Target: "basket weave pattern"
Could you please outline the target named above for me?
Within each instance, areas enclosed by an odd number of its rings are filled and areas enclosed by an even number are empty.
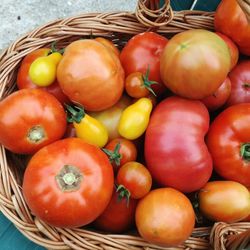
[[[155,30],[157,27],[157,32],[168,37],[185,30],[196,28],[201,28],[209,30],[213,30],[213,21],[214,13],[203,12],[199,11],[189,11],[173,12],[168,0],[160,10],[156,0],[154,5],[151,1],[139,1],[136,13],[123,12],[97,13],[80,15],[69,18],[54,21],[36,29],[20,38],[12,44],[0,55],[0,100],[14,91],[17,71],[21,61],[27,54],[39,48],[48,46],[54,41],[58,41],[58,45],[63,47],[73,41],[90,35],[107,37],[111,39],[121,48],[132,35],[149,30]],[[110,250],[114,249],[131,250],[145,249],[149,250],[154,249],[211,249],[213,245],[215,249],[222,250],[227,249],[226,246],[232,249],[239,249],[239,244],[246,246],[248,239],[250,242],[250,223],[237,223],[229,225],[222,223],[216,223],[213,228],[208,227],[196,228],[189,239],[181,246],[173,248],[165,248],[153,245],[144,241],[143,239],[137,236],[127,235],[112,235],[98,233],[87,229],[64,229],[51,227],[32,215],[24,200],[21,187],[23,170],[25,165],[24,159],[9,152],[2,146],[0,146],[0,210],[25,236],[34,242],[43,246],[49,249],[80,249],[99,250],[103,249]],[[246,232],[242,237],[237,237],[240,232]]]

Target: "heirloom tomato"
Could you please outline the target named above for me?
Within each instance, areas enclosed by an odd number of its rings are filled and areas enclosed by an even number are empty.
[[[113,192],[114,180],[112,167],[104,153],[97,147],[89,144],[78,138],[70,138],[57,141],[43,148],[33,155],[25,171],[23,183],[23,193],[26,201],[33,214],[45,222],[53,226],[70,228],[83,226],[92,222],[102,213],[109,203]]]
[[[207,137],[207,145],[212,156],[213,160],[214,168],[217,173],[225,179],[234,181],[239,182],[247,187],[250,187],[250,116],[250,103],[243,103],[241,104],[234,105],[226,109],[218,115],[212,123],[209,130]]]
[[[175,189],[169,188],[161,188],[150,191],[144,198],[142,198],[139,202],[136,209],[136,213],[135,217],[136,221],[136,225],[140,235],[146,240],[154,244],[166,247],[172,246],[176,246],[183,243],[191,234],[194,228],[195,222],[195,214],[191,203],[187,197],[183,194]]]
[[[66,47],[63,57],[57,68],[57,79],[64,93],[74,102],[81,104],[87,111],[99,111],[104,110],[114,105],[120,98],[123,92],[124,86],[124,72],[119,59],[113,52],[101,43],[95,40],[86,39],[72,42],[71,44]]]
[[[205,143],[204,139],[209,127],[209,114],[204,104],[199,101],[185,99],[178,97],[169,97],[157,105],[152,115],[146,132],[145,141],[145,156],[146,164],[153,178],[157,182],[163,186],[169,186],[177,189],[183,192],[192,192],[198,190],[208,182],[212,172],[212,159]]]
[[[179,33],[172,37],[167,44],[161,57],[161,61],[160,68],[162,80],[167,87],[176,94],[191,99],[201,99],[213,94],[219,87],[226,78],[230,68],[231,61],[228,47],[221,37],[212,32],[205,30],[198,29],[194,30],[190,30]]]
[[[4,145],[8,149],[13,152],[23,154],[32,154],[42,147],[55,141],[63,137],[66,129],[66,115],[61,104],[54,96],[43,90],[39,89],[24,89],[12,93],[0,102],[0,143]]]
[[[109,40],[102,37],[98,37],[94,39],[99,42],[105,46],[107,48],[112,51],[115,55],[119,57],[120,53],[120,52],[116,46],[115,46],[113,42]]]

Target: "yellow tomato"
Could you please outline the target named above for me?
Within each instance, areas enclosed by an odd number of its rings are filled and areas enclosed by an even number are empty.
[[[125,138],[131,140],[137,139],[139,137],[144,133],[148,125],[150,116],[152,109],[153,106],[151,100],[148,98],[140,98],[138,101],[131,105],[126,108],[123,112],[120,119],[118,127],[119,134]]]

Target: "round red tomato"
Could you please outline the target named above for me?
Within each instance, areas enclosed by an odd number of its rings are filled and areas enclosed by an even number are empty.
[[[122,166],[119,170],[117,174],[117,184],[120,185],[124,186],[129,192],[131,198],[136,199],[140,199],[146,195],[150,190],[152,185],[152,178],[150,173],[146,167],[140,163],[136,162],[132,161],[134,162],[128,162]]]
[[[92,222],[102,213],[107,206],[112,196],[114,182],[112,167],[106,156],[99,148],[89,144],[78,138],[67,138],[69,139],[60,140],[49,145],[38,151],[31,159],[25,171],[23,183],[23,191],[24,197],[29,207],[34,214],[45,222],[53,226],[70,228],[83,226]]]
[[[153,178],[162,186],[169,186],[184,192],[192,192],[199,189],[206,184],[210,177],[212,172],[212,160],[207,147],[204,141],[204,137],[208,131],[209,125],[209,114],[204,104],[199,101],[190,100],[177,97],[169,97],[158,104],[153,113],[146,131],[145,142],[145,154],[146,164]]]
[[[39,89],[23,89],[13,93],[0,102],[0,143],[4,145],[8,149],[13,152],[23,154],[30,154],[35,152],[42,147],[59,139],[64,135],[66,128],[66,115],[61,104],[54,96],[43,90]]]
[[[182,244],[191,234],[194,228],[195,220],[195,214],[191,203],[185,195],[178,191],[174,189],[170,188],[163,188],[159,189],[156,189],[150,192],[142,199],[139,202],[136,209],[136,225],[139,232],[142,237],[146,240],[154,244],[166,247],[172,246],[176,246]]]
[[[30,66],[34,60],[36,60],[38,57],[47,56],[48,54],[51,50],[48,48],[43,48],[34,51],[28,54],[23,60],[18,70],[17,79],[17,87],[20,89],[30,89],[39,88],[47,91],[51,94],[55,96],[62,104],[70,102],[67,96],[63,93],[57,81],[56,81],[51,85],[47,87],[40,87],[32,82],[29,76],[29,70]]]
[[[247,19],[246,15],[238,4],[236,0],[222,0],[219,5],[216,11],[214,20],[215,22],[215,29],[231,38],[238,46],[241,53],[248,55],[250,55],[250,24]]]
[[[127,200],[125,197],[121,199],[119,197],[119,193],[115,191],[114,191],[110,202],[102,214],[95,220],[94,225],[97,229],[108,232],[115,233],[121,233],[127,231],[133,227],[135,219],[135,213],[137,202],[136,200],[132,199]]]
[[[146,32],[133,36],[128,42],[121,52],[120,57],[121,62],[125,71],[125,75],[127,76],[135,72],[140,72],[145,75],[148,69],[149,71],[149,80],[158,82],[159,83],[152,86],[153,90],[158,94],[161,94],[165,89],[161,79],[160,72],[160,57],[164,48],[168,41],[168,39],[160,35],[153,32]]]
[[[239,182],[248,187],[250,187],[250,116],[250,103],[245,103],[232,106],[226,109],[221,113],[217,116],[211,125],[207,137],[207,145],[212,156],[215,170],[219,175],[228,180]]]
[[[225,81],[222,84],[216,91],[214,94],[203,99],[201,101],[205,104],[209,111],[213,111],[216,110],[224,105],[228,99],[230,95],[231,91],[231,82],[229,78],[227,77]]]
[[[66,48],[62,59],[57,68],[57,79],[63,91],[73,102],[80,103],[86,110],[93,111],[99,111],[104,110],[114,105],[120,98],[123,92],[124,86],[124,72],[118,57],[108,48],[98,41],[86,39],[84,40],[80,40],[73,42],[68,46]]]
[[[246,187],[239,183],[231,181],[212,181],[214,182],[209,182],[200,190],[199,195],[199,208],[203,215],[212,221],[216,221],[230,223],[238,222],[247,217],[250,212],[250,195],[248,190]]]
[[[195,29],[197,30],[190,30],[179,33],[170,39],[161,57],[161,62],[160,66],[161,76],[164,83],[171,91],[178,95],[192,99],[202,99],[214,93],[226,78],[229,71],[231,62],[229,50],[225,42],[219,36],[212,32],[205,30]]]
[[[227,101],[226,105],[229,106],[241,103],[250,102],[250,60],[245,60],[247,61],[242,61],[229,73],[229,77],[231,81],[231,93]]]

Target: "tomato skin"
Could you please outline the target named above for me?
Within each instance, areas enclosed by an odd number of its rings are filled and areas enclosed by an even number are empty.
[[[136,225],[139,232],[142,237],[146,240],[154,244],[167,247],[172,246],[176,246],[183,243],[191,234],[194,228],[195,220],[195,214],[192,207],[191,203],[185,195],[178,191],[174,189],[170,188],[161,188],[150,191],[143,199],[142,198],[139,202],[136,209]]]
[[[165,89],[161,79],[160,72],[160,57],[164,48],[168,41],[168,39],[156,33],[152,32],[146,32],[138,34],[132,37],[121,51],[120,58],[122,64],[125,71],[125,75],[127,76],[132,73],[136,72],[140,72],[145,75],[148,68],[150,72],[149,75],[149,80],[160,83],[152,86],[153,90],[155,91],[157,95],[163,93]]]
[[[65,227],[69,228],[82,226],[92,222],[102,213],[108,204],[112,196],[114,181],[112,168],[106,156],[101,150],[94,146],[86,143],[82,140],[77,138],[70,138],[57,141],[43,148],[32,157],[25,171],[23,185],[23,191],[24,197],[29,207],[34,214],[42,220],[51,225],[59,227]],[[74,166],[82,176],[78,188],[70,191],[63,191],[60,187],[57,180],[58,175],[65,165]]]
[[[194,30],[190,30],[179,33],[170,39],[161,56],[160,67],[161,76],[164,83],[171,91],[180,96],[192,99],[202,99],[214,93],[219,87],[225,79],[229,71],[231,62],[229,50],[224,40],[214,33],[206,30],[196,29]]]
[[[242,221],[246,222],[250,222],[250,213],[249,211],[249,216],[243,220]],[[250,195],[250,186],[248,189]]]
[[[244,145],[250,142],[250,103],[242,103],[230,107],[226,109],[217,116],[211,125],[206,139],[207,145],[213,159],[214,166],[214,170],[221,176],[227,180],[230,180],[238,182],[248,187],[250,186],[250,162],[244,153],[241,157],[241,151]],[[246,147],[246,154],[248,150]]]
[[[226,106],[230,106],[241,103],[250,102],[250,60],[245,60],[247,61],[242,61],[238,63],[234,69],[229,73],[229,77],[231,81],[231,93],[227,101]]]
[[[162,101],[155,109],[152,115],[146,132],[145,141],[145,156],[146,164],[154,180],[162,186],[169,186],[185,193],[192,192],[201,188],[210,178],[212,171],[212,160],[206,144],[204,142],[204,137],[208,130],[209,126],[209,115],[205,105],[198,101],[190,100],[177,97],[169,97]]]
[[[117,56],[119,57],[120,53],[120,52],[116,46],[115,46],[113,42],[109,40],[102,37],[99,37],[95,38],[95,40],[102,44],[110,50]]]
[[[199,193],[199,208],[203,215],[209,219],[213,221],[217,221],[229,223],[234,223],[240,221],[248,216],[250,209],[250,195],[248,190],[246,187],[239,183],[231,181],[212,181],[214,182],[209,182],[203,187]]]
[[[224,105],[227,101],[230,95],[231,91],[231,82],[229,78],[227,77],[225,81],[222,84],[216,91],[213,95],[207,97],[201,100],[205,105],[208,109],[209,111],[213,111],[216,110]]]
[[[150,190],[152,185],[152,178],[150,173],[145,166],[138,162],[127,162],[126,164],[122,165],[117,174],[117,184],[122,185],[130,192],[130,197],[134,199],[140,199],[144,197]]]
[[[80,40],[73,42],[68,46],[66,48],[62,59],[57,68],[57,79],[64,93],[74,102],[81,104],[87,111],[99,111],[104,110],[114,105],[120,98],[123,92],[124,86],[124,72],[118,57],[102,44],[94,40],[87,40]]]
[[[59,139],[64,135],[66,128],[66,115],[62,106],[56,98],[44,90],[38,89],[25,89],[14,92],[0,102],[0,142],[8,149],[15,153],[30,154],[35,152],[44,146],[53,142]]]
[[[250,55],[250,25],[247,20],[246,16],[238,4],[237,1],[233,0],[222,0],[219,5],[216,11],[214,21],[216,31],[218,31],[226,35],[230,38],[238,45],[240,52],[246,55]]]
[[[121,233],[129,230],[134,225],[135,217],[135,211],[136,209],[137,201],[133,199],[130,199],[128,204],[126,198],[124,198],[120,201],[118,201],[118,198],[119,194],[115,191],[114,190],[111,200],[109,204],[101,215],[95,220],[94,225],[97,229],[107,232],[116,233]]]

